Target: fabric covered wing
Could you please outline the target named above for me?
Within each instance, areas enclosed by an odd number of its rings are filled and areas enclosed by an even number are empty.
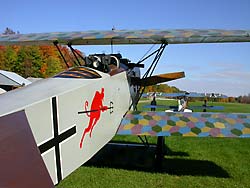
[[[205,95],[201,93],[191,92],[190,93],[186,92],[187,93],[162,93],[161,96],[166,97],[197,97],[197,98],[201,97],[205,97]]]
[[[176,135],[183,136],[206,137],[210,136],[213,137],[250,137],[250,114],[245,114],[209,113],[181,113],[159,112],[151,112],[129,111],[123,119],[119,128],[117,134],[122,135],[140,135],[163,136],[172,136]]]
[[[205,30],[197,29],[173,29],[171,30],[125,30],[103,31],[96,31],[74,32],[58,32],[50,33],[28,34],[6,35],[0,35],[0,45],[46,45],[51,44],[55,41],[57,41],[61,44],[66,44],[70,43],[73,45],[99,45],[122,44],[156,44],[165,43],[172,44],[195,43],[211,43],[234,42],[250,42],[250,30],[229,30],[209,29]]]

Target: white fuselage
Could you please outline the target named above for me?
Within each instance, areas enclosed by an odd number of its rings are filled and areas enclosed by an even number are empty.
[[[71,135],[62,139],[59,144],[59,152],[53,147],[45,149],[41,154],[45,164],[54,183],[58,183],[57,171],[59,170],[56,161],[59,154],[60,160],[60,168],[62,179],[64,178],[88,160],[100,149],[113,138],[124,115],[127,111],[132,102],[131,93],[135,89],[130,87],[128,81],[126,71],[111,76],[108,74],[97,71],[101,76],[101,78],[91,79],[67,78],[51,78],[42,80],[23,88],[11,91],[0,96],[0,117],[22,110],[24,110],[31,128],[38,147],[44,145],[55,137],[61,135],[70,130],[74,130]],[[94,105],[107,107],[101,108],[98,112],[90,110],[97,110]],[[58,134],[55,136],[55,121],[58,127]],[[82,147],[79,146],[85,130],[87,131],[82,142]],[[102,97],[95,97],[103,91]]]

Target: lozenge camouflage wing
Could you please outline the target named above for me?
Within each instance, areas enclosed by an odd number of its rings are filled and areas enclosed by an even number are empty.
[[[73,45],[95,45],[128,44],[159,44],[163,43],[174,44],[197,43],[213,43],[236,42],[250,42],[250,30],[232,30],[210,29],[154,29],[150,30],[120,30],[100,31],[94,30],[90,31],[74,32],[63,32],[41,33],[24,34],[6,35],[0,35],[0,45],[50,45],[56,41],[62,44],[66,44],[70,43]]]
[[[129,111],[123,119],[119,128],[117,134],[122,135],[139,135],[162,136],[173,136],[177,135],[182,136],[205,137],[250,137],[250,114],[245,114],[235,113],[231,114],[223,113],[197,113],[199,112],[191,113],[185,113],[177,112],[179,113],[165,112],[149,112],[133,111]]]

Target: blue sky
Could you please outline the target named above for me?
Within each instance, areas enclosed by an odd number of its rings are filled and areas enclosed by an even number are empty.
[[[21,33],[33,33],[44,32],[67,31],[104,30],[110,30],[113,26],[117,29],[163,29],[192,28],[206,29],[210,28],[229,29],[250,29],[250,0],[211,0],[207,1],[203,0],[155,0],[153,1],[141,0],[112,1],[114,0],[99,1],[95,0],[87,1],[73,0],[75,1],[53,0],[34,1],[32,0],[13,0],[1,2],[0,21],[0,32],[4,31],[6,27],[10,28]],[[229,44],[213,44],[169,45],[164,53],[157,69],[155,73],[162,73],[174,71],[185,71],[186,78],[168,83],[174,85],[184,90],[202,92],[218,92],[232,96],[245,95],[250,93],[250,43],[231,43]],[[114,52],[121,52],[123,56],[128,58],[135,62],[139,60],[152,45],[134,45],[132,46],[122,45],[120,46],[114,46]],[[94,53],[111,52],[110,46],[75,46],[87,54]],[[151,62],[146,62],[146,67],[147,65]]]

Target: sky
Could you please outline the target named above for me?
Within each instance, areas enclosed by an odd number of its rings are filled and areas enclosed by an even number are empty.
[[[23,34],[28,33],[56,32],[98,30],[111,30],[111,28],[132,30],[139,29],[246,29],[250,30],[250,0],[244,0],[152,0],[126,0],[121,1],[117,0],[95,0],[87,1],[76,0],[72,1],[58,0],[14,0],[1,2],[0,21],[0,34],[8,27]],[[185,71],[186,77],[176,81],[168,82],[169,85],[178,87],[179,89],[191,92],[209,92],[220,93],[232,96],[246,95],[250,93],[250,43],[228,43],[226,44],[185,44],[171,45],[167,46],[156,70],[155,74],[171,72]],[[120,45],[113,47],[113,53],[121,53],[124,57],[129,58],[132,62],[136,62],[142,58],[148,50],[152,48],[152,45]],[[86,54],[101,53],[111,53],[111,46],[74,46]],[[148,67],[151,61],[146,61],[144,66]],[[157,49],[157,44],[152,49]]]

